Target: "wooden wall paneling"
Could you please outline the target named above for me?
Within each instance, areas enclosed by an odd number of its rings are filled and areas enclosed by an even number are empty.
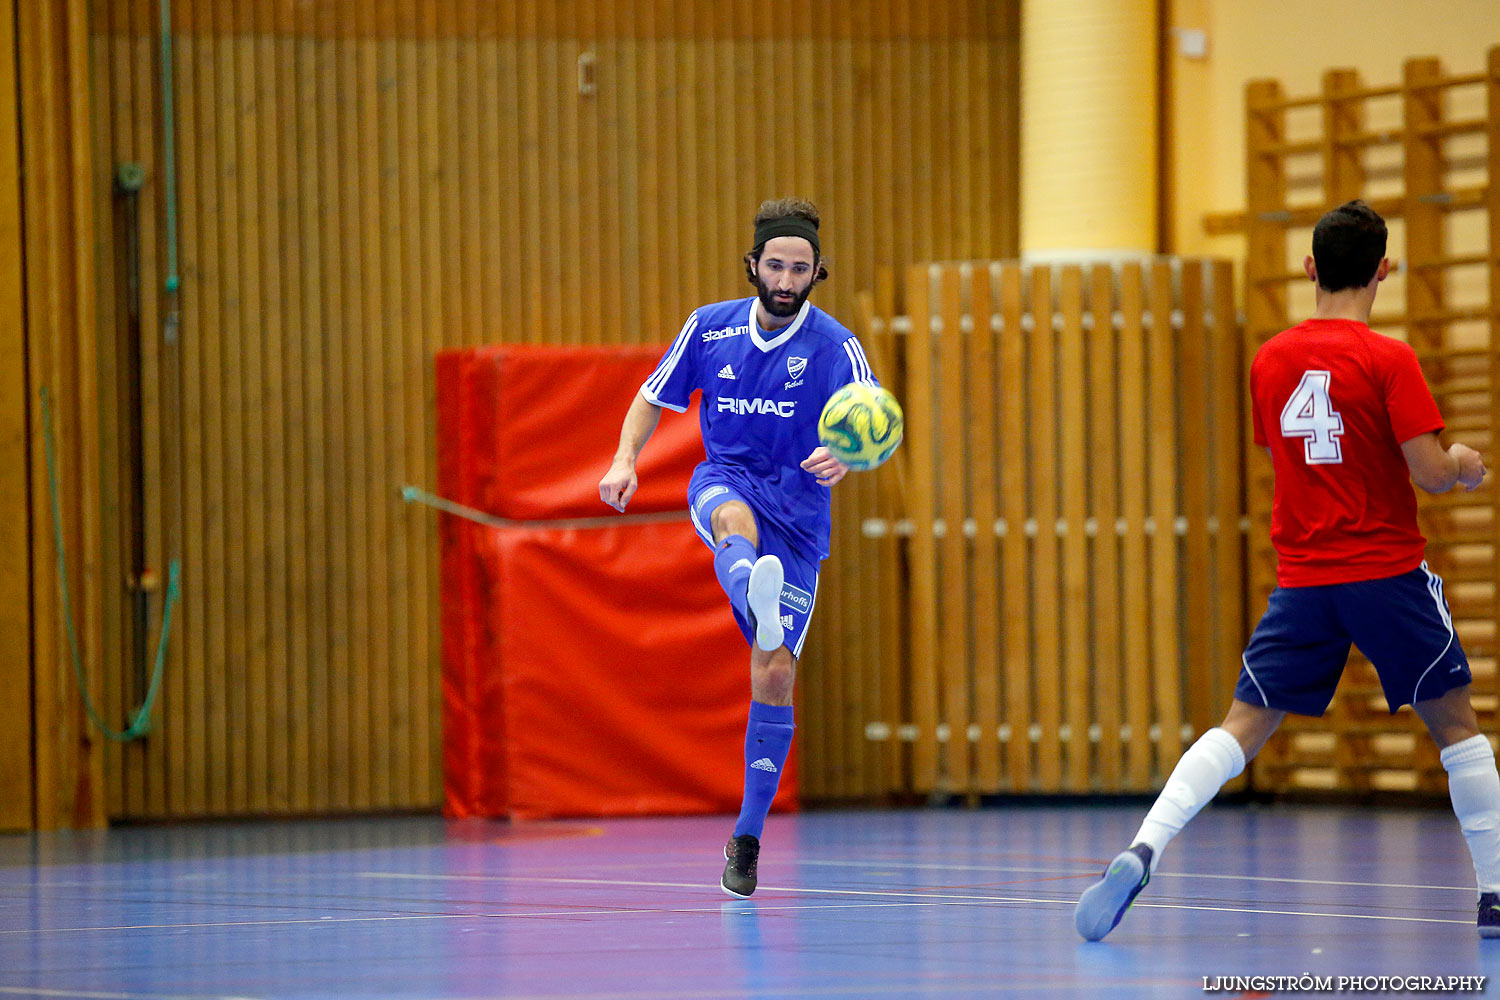
[[[615,100],[619,122],[617,154],[619,166],[619,249],[617,264],[620,271],[620,306],[616,321],[606,333],[606,342],[667,344],[687,318],[680,316],[672,329],[651,327],[644,313],[645,291],[642,284],[642,186],[647,180],[639,101],[645,42],[638,34],[623,27],[616,48],[616,69]],[[637,25],[640,19],[634,5],[627,5],[618,12],[625,25]],[[736,102],[750,99],[743,87],[736,90]]]
[[[242,529],[230,544],[243,570],[243,612],[237,619],[242,631],[241,710],[231,721],[231,730],[240,733],[240,769],[244,790],[240,808],[262,813],[269,805],[266,787],[270,741],[266,717],[269,688],[267,676],[267,509],[264,474],[266,459],[262,396],[266,384],[261,353],[265,339],[262,240],[267,215],[261,197],[262,154],[257,123],[263,112],[259,74],[257,70],[254,7],[243,5],[237,7],[231,40],[234,65],[234,120],[238,142],[236,179],[239,189],[240,218],[256,220],[254,225],[234,226],[241,240],[238,294],[239,321],[234,344],[239,382],[235,389],[240,411],[234,429],[241,461],[233,491]]]
[[[288,413],[297,383],[286,377],[285,347],[287,326],[294,324],[297,305],[287,267],[285,229],[295,225],[295,200],[289,188],[294,174],[282,165],[296,132],[288,128],[291,105],[283,105],[280,78],[287,54],[286,24],[279,9],[261,8],[254,28],[255,78],[259,156],[256,170],[263,175],[261,263],[265,309],[262,333],[262,375],[258,391],[264,442],[261,501],[265,526],[265,619],[262,624],[265,646],[264,687],[260,711],[266,718],[267,754],[264,800],[268,810],[284,813],[290,808],[294,765],[291,751],[304,704],[293,697],[291,634],[293,613],[289,599],[293,554],[290,541],[295,513],[286,473],[288,452],[302,428],[290,422]]]
[[[1152,625],[1151,685],[1155,710],[1156,746],[1160,765],[1169,766],[1181,755],[1182,690],[1178,647],[1179,607],[1179,560],[1176,528],[1177,506],[1177,456],[1181,449],[1174,405],[1176,364],[1173,316],[1173,276],[1170,263],[1159,261],[1150,268],[1148,351],[1149,508],[1154,527],[1150,542]]]
[[[865,737],[865,722],[881,718],[877,694],[881,667],[870,619],[877,595],[869,588],[867,568],[874,551],[862,539],[861,512],[876,513],[875,474],[856,476],[856,490],[845,496],[845,546],[859,558],[845,561],[843,616],[845,662],[841,705],[845,720],[847,793],[865,797],[881,793],[879,761],[875,744]],[[813,12],[827,38],[822,64],[827,68],[827,105],[823,119],[833,142],[821,151],[820,163],[826,174],[819,188],[843,195],[832,207],[836,213],[831,222],[845,261],[838,281],[847,301],[854,302],[852,317],[859,322],[858,334],[868,356],[871,333],[868,317],[860,314],[860,304],[866,297],[849,295],[856,288],[868,288],[858,282],[861,235],[856,228],[854,157],[848,153],[855,145],[856,96],[852,75],[853,53],[848,21],[831,8],[817,7]],[[890,370],[875,369],[876,378],[890,379]]]
[[[997,466],[1003,449],[1008,459],[1015,433],[998,434],[994,284],[1000,267],[992,262],[975,263],[970,283],[970,311],[974,323],[970,341],[968,402],[964,416],[968,425],[969,451],[963,463],[975,528],[972,563],[972,598],[973,722],[977,727],[975,788],[982,793],[999,792],[1001,785],[1000,745],[996,742],[1001,718],[1000,601],[998,584],[999,542],[995,527],[999,516]]]
[[[1109,264],[1095,264],[1089,276],[1089,311],[1094,323],[1087,340],[1088,418],[1088,499],[1090,516],[1097,527],[1091,548],[1092,606],[1093,717],[1098,726],[1094,771],[1099,788],[1108,792],[1123,789],[1121,658],[1119,559],[1120,536],[1116,528],[1121,516],[1117,461],[1118,406],[1120,369],[1117,365],[1114,296],[1115,272]]]
[[[352,717],[357,708],[351,675],[366,653],[356,631],[362,604],[356,590],[355,554],[345,531],[352,516],[349,492],[351,442],[358,436],[344,403],[354,362],[346,346],[351,326],[357,328],[356,305],[346,275],[357,255],[357,234],[350,231],[357,188],[348,179],[348,166],[355,161],[339,109],[353,106],[345,79],[349,49],[333,38],[337,33],[332,9],[324,6],[320,12],[319,121],[323,169],[321,184],[324,226],[324,340],[326,352],[323,404],[329,419],[324,478],[328,512],[325,572],[329,597],[330,652],[328,670],[330,711],[328,808],[347,808],[357,801],[356,761],[352,758]]]
[[[1237,675],[1240,653],[1248,638],[1245,603],[1245,566],[1243,533],[1245,444],[1246,432],[1240,407],[1220,404],[1213,408],[1212,514],[1218,525],[1213,541],[1216,594],[1211,675],[1211,700],[1216,713],[1228,707]],[[1244,391],[1233,267],[1228,261],[1215,261],[1211,267],[1211,368],[1210,400],[1221,401],[1238,399]]]
[[[936,387],[932,398],[937,405],[938,452],[935,465],[935,511],[944,528],[938,544],[940,575],[939,657],[938,670],[943,717],[948,733],[946,754],[948,787],[955,793],[971,791],[973,747],[968,736],[973,717],[970,655],[974,609],[970,592],[964,468],[970,451],[965,426],[967,396],[965,370],[967,360],[963,284],[972,278],[955,265],[942,265],[937,275],[940,324],[937,331]]]
[[[1121,548],[1122,627],[1124,636],[1125,686],[1125,717],[1129,732],[1127,782],[1130,788],[1150,788],[1152,783],[1152,751],[1149,733],[1152,713],[1150,619],[1146,524],[1147,511],[1146,489],[1149,477],[1146,416],[1146,332],[1142,322],[1145,306],[1142,266],[1128,262],[1120,270],[1120,310],[1123,320],[1119,336],[1119,424],[1120,508],[1125,527]]]
[[[99,398],[94,256],[93,166],[88,101],[88,43],[84,9],[27,1],[16,6],[18,80],[20,84],[21,174],[29,180],[22,208],[24,232],[37,235],[25,247],[27,399],[36,399],[44,387],[49,392],[64,543],[68,553],[67,583],[83,676],[97,705],[102,697],[104,586],[99,558],[103,544],[97,499],[100,489]],[[103,749],[84,716],[73,672],[53,551],[53,521],[48,490],[32,488],[30,514],[35,642],[33,646],[36,824],[39,829],[103,824],[107,805]],[[31,483],[49,481],[41,419],[30,425]]]
[[[573,65],[560,67],[563,85],[568,83],[567,70],[572,69],[574,86],[563,89],[565,99],[572,101],[576,109],[576,154],[572,164],[576,193],[564,204],[569,228],[578,233],[578,249],[573,264],[578,284],[579,328],[575,334],[581,344],[597,344],[605,317],[602,305],[603,272],[618,265],[613,261],[606,262],[601,253],[601,235],[608,222],[600,214],[602,187],[606,183],[599,156],[601,119],[600,112],[600,74],[599,55],[601,38],[596,22],[606,14],[594,5],[584,5],[578,13],[578,40],[568,53]],[[595,89],[585,95],[582,74],[586,68],[589,75],[588,85]]]
[[[179,408],[182,506],[181,549],[182,596],[180,606],[174,610],[175,643],[184,680],[184,756],[179,766],[185,786],[178,810],[179,815],[207,815],[210,810],[208,763],[209,747],[207,662],[209,658],[207,595],[213,584],[207,566],[209,513],[206,501],[205,465],[208,395],[203,379],[205,320],[217,297],[209,288],[217,279],[217,257],[204,221],[208,214],[205,204],[213,200],[213,170],[205,169],[206,157],[202,113],[206,104],[202,94],[205,77],[211,74],[211,47],[201,35],[186,35],[173,48],[178,54],[176,77],[177,164],[182,281],[180,296],[179,363],[183,389]]]
[[[396,4],[390,0],[373,3],[374,39],[363,43],[370,51],[366,85],[373,109],[374,131],[367,134],[366,145],[374,145],[376,199],[372,204],[379,230],[379,283],[382,287],[379,321],[371,325],[381,347],[372,357],[383,361],[367,370],[371,415],[384,432],[373,441],[372,474],[368,487],[373,509],[380,514],[372,532],[372,561],[385,581],[373,612],[382,629],[387,670],[375,683],[371,731],[376,773],[386,772],[383,787],[378,782],[376,800],[387,807],[411,802],[412,703],[408,696],[414,664],[411,645],[412,617],[383,609],[398,609],[411,584],[407,545],[410,512],[396,501],[402,483],[410,480],[405,461],[407,436],[427,439],[425,414],[410,414],[402,403],[409,380],[423,381],[426,373],[408,361],[406,328],[412,319],[412,266],[407,259],[400,164],[408,152],[400,144],[400,107],[408,100],[407,79],[401,75],[400,51],[396,37]],[[459,72],[467,82],[459,108],[469,126],[460,177],[474,199],[464,217],[469,228],[480,221],[477,130],[478,68],[473,25],[462,25],[457,43]],[[466,312],[478,314],[481,297],[479,238],[466,229],[460,242]],[[460,8],[473,15],[473,5]]]
[[[912,266],[907,273],[907,292],[911,329],[907,336],[907,412],[912,416],[905,432],[909,471],[908,516],[913,524],[909,550],[909,616],[911,631],[911,717],[917,733],[913,749],[912,780],[917,788],[937,789],[939,778],[939,750],[935,734],[939,716],[937,671],[938,667],[936,549],[932,525],[937,514],[933,480],[935,469],[933,420],[938,412],[933,384],[932,327],[936,312],[935,276],[928,266]]]
[[[386,390],[400,400],[400,441],[388,456],[388,497],[402,482],[435,482],[427,457],[435,446],[429,426],[435,376],[426,338],[435,290],[424,280],[429,272],[423,257],[421,157],[411,152],[426,139],[418,125],[423,99],[421,17],[406,4],[388,2],[381,15],[394,26],[392,72],[399,97],[383,125],[394,135],[394,152],[383,169],[397,194],[391,244],[399,254],[403,291],[399,306],[399,335],[390,338],[400,358],[401,383]],[[430,654],[431,598],[437,578],[429,572],[430,534],[437,520],[421,510],[406,506],[398,516],[395,530],[399,555],[391,571],[406,599],[405,622],[393,639],[397,670],[392,689],[392,719],[403,732],[390,735],[397,754],[405,759],[405,787],[398,801],[409,805],[429,798],[432,756],[426,678],[438,660]],[[471,272],[478,275],[481,310],[491,331],[499,313],[499,171],[498,138],[493,111],[499,69],[494,24],[482,21],[496,9],[486,3],[479,6],[473,85],[477,90],[477,192],[473,211],[480,221],[482,239],[476,250]]]
[[[298,235],[304,255],[302,322],[307,335],[302,344],[301,406],[306,415],[304,460],[295,476],[303,485],[307,514],[301,544],[308,550],[308,580],[302,606],[308,633],[306,688],[291,695],[304,699],[308,721],[308,756],[302,765],[307,797],[305,809],[333,802],[334,667],[336,650],[342,648],[342,619],[335,618],[334,569],[338,564],[329,551],[330,522],[340,508],[327,491],[326,474],[337,459],[329,457],[334,418],[324,400],[331,390],[330,349],[332,338],[329,296],[337,297],[337,287],[331,287],[333,248],[338,246],[327,186],[332,157],[317,155],[331,141],[327,111],[331,98],[324,70],[331,46],[315,32],[317,13],[307,8],[296,8],[297,151],[300,204]]]
[[[461,295],[461,327],[450,342],[468,345],[485,343],[483,250],[486,234],[484,229],[485,169],[481,153],[482,119],[485,112],[483,91],[479,83],[481,66],[478,12],[480,3],[455,4],[452,23],[454,63],[458,81],[456,111],[458,161],[451,165],[457,176],[460,227],[457,233],[457,258],[450,263],[458,272]],[[577,151],[575,142],[570,165],[576,171]],[[387,161],[387,170],[394,170],[394,161]]]
[[[1199,261],[1185,260],[1181,263],[1178,299],[1183,325],[1174,331],[1177,346],[1175,372],[1178,405],[1177,468],[1181,514],[1185,519],[1185,533],[1181,541],[1182,615],[1179,628],[1185,635],[1185,663],[1184,716],[1196,736],[1216,724],[1214,713],[1225,708],[1212,700],[1210,684],[1212,608],[1218,593],[1205,584],[1212,579],[1211,540],[1209,529],[1209,501],[1211,442],[1202,438],[1211,424],[1208,382],[1211,377],[1208,336],[1204,322],[1204,268]]]
[[[1062,723],[1060,626],[1061,612],[1058,593],[1060,553],[1057,525],[1060,516],[1057,453],[1058,409],[1056,343],[1053,326],[1053,274],[1048,266],[1031,268],[1031,319],[1028,379],[1028,420],[1019,426],[1026,426],[1030,437],[1031,513],[1037,527],[1032,549],[1033,607],[1033,674],[1034,704],[1032,720],[1038,734],[1036,750],[1041,791],[1060,790],[1062,773],[1060,729]]]
[[[157,574],[158,585],[149,591],[146,674],[149,683],[163,623],[169,564],[180,550],[181,501],[180,424],[177,416],[181,393],[178,345],[163,342],[165,260],[169,235],[164,228],[166,185],[164,165],[157,153],[164,139],[156,39],[148,29],[136,43],[135,88],[143,103],[139,126],[149,164],[147,189],[143,192],[142,297],[142,330],[150,351],[146,392],[145,441],[147,477],[146,562]],[[149,793],[148,808],[153,815],[167,814],[182,795],[181,770],[173,766],[184,754],[183,662],[177,654],[181,643],[169,639],[162,684],[152,715],[152,735],[147,744]],[[133,718],[144,689],[126,705]],[[178,61],[174,55],[174,82]]]
[[[481,328],[467,332],[472,344],[495,343],[501,336],[501,303],[507,291],[504,287],[504,221],[500,207],[502,186],[510,186],[511,176],[501,158],[502,46],[509,46],[509,39],[501,40],[499,4],[487,2],[475,5],[473,37],[474,58],[473,77],[475,116],[472,122],[477,161],[474,165],[476,188],[471,209],[477,216],[478,244],[472,273],[476,276]],[[396,4],[395,44],[399,47],[402,87],[406,94],[397,107],[404,149],[411,150],[404,136],[418,137],[408,121],[418,101],[418,75],[414,68],[417,18],[407,5]],[[402,173],[402,239],[407,248],[418,246],[418,216],[408,214],[416,203],[416,190],[406,183],[408,153],[399,163]],[[409,255],[407,264],[412,296],[420,296],[415,280],[420,270]],[[421,308],[408,309],[409,321],[420,322]],[[409,338],[403,353],[410,364],[413,353]],[[422,467],[419,463],[408,466],[413,476]],[[426,378],[427,359],[423,358],[423,378]]]
[[[1492,451],[1497,441],[1494,415],[1500,412],[1500,45],[1488,50],[1484,87],[1485,92],[1486,190],[1484,201],[1486,220],[1488,263],[1488,299],[1490,310],[1488,325],[1489,358],[1488,363],[1489,392],[1488,411],[1491,415],[1490,441]],[[1490,698],[1500,694],[1500,634],[1493,634],[1490,643],[1490,657],[1496,661],[1490,676],[1480,687]],[[1500,558],[1500,509],[1491,512],[1489,545],[1496,558]],[[1496,581],[1492,594],[1489,617],[1500,631],[1500,581]],[[1494,714],[1486,720],[1493,726]]]
[[[598,214],[589,224],[599,226],[599,260],[594,273],[599,284],[598,309],[594,343],[655,343],[657,334],[644,338],[625,307],[626,261],[621,239],[628,202],[623,189],[627,163],[634,156],[633,137],[624,129],[623,114],[628,103],[623,86],[623,70],[626,48],[621,19],[629,14],[622,5],[611,4],[598,7],[595,75],[597,90],[594,100],[597,154],[594,167],[598,178],[597,204],[585,206]],[[733,184],[727,184],[726,194],[733,219],[738,220],[742,210],[733,199]],[[729,106],[732,86],[725,89],[722,106]],[[738,173],[732,167],[725,176]],[[665,339],[669,331],[663,331],[658,335]]]
[[[277,497],[284,501],[285,527],[279,544],[285,563],[280,620],[284,685],[271,695],[279,704],[282,729],[276,725],[276,765],[284,769],[282,808],[299,813],[309,812],[313,804],[309,771],[313,766],[312,731],[323,723],[310,688],[312,632],[310,626],[312,595],[309,583],[309,491],[307,478],[309,443],[313,422],[307,406],[305,383],[310,376],[307,346],[317,326],[309,323],[306,308],[312,256],[305,252],[316,226],[307,224],[301,72],[304,44],[292,6],[278,4],[272,46],[275,116],[270,139],[277,149],[280,224],[279,243],[272,251],[279,255],[283,302],[279,349],[280,371],[270,375],[281,380],[283,414],[279,423],[284,443],[280,468],[271,470]]]
[[[577,189],[577,114],[576,60],[568,56],[577,43],[561,37],[561,15],[554,3],[539,5],[537,50],[541,75],[538,81],[538,105],[541,116],[542,145],[540,262],[553,279],[544,284],[547,306],[539,336],[548,343],[576,344],[581,320],[578,310],[579,289],[577,249],[580,237],[575,222]],[[570,214],[570,201],[575,207]]]
[[[29,830],[35,826],[36,789],[33,771],[33,660],[41,641],[34,639],[34,630],[48,626],[32,608],[33,570],[30,559],[22,558],[0,577],[0,709],[10,721],[0,739],[0,785],[10,791],[0,799],[0,831]],[[0,355],[17,359],[26,358],[25,302],[19,148],[20,98],[16,58],[0,59],[0,190]],[[13,553],[47,550],[31,547],[45,536],[31,524],[35,511],[28,482],[28,424],[40,416],[31,389],[27,363],[0,367],[0,509],[9,514],[0,520],[0,549]],[[14,4],[0,9],[0,51],[16,53],[18,11]]]
[[[927,102],[932,118],[932,149],[953,148],[969,140],[961,126],[964,95],[961,86],[963,40],[955,36],[956,4],[951,1],[932,5],[932,36],[925,44],[927,64],[930,68],[931,91]],[[934,248],[936,257],[950,259],[975,256],[965,245],[968,226],[959,209],[973,158],[965,156],[950,159],[948,176],[940,176],[932,157],[923,164],[929,172],[935,229],[941,237]]]
[[[667,87],[662,27],[670,23],[665,13],[650,4],[638,9],[638,19],[643,30],[639,65],[637,112],[641,126],[638,223],[640,227],[639,281],[642,288],[641,319],[657,341],[667,341],[683,323],[686,312],[664,310],[662,304],[677,278],[673,268],[659,266],[670,257],[669,243],[662,231],[663,208],[671,198],[669,155],[664,148],[663,135],[670,135],[662,98]]]
[[[131,542],[129,516],[134,501],[129,490],[129,403],[126,392],[128,357],[125,266],[126,214],[114,186],[113,150],[119,147],[122,159],[129,157],[135,132],[130,9],[123,6],[112,11],[111,32],[91,53],[91,72],[111,111],[92,118],[94,148],[100,150],[95,179],[97,186],[93,204],[102,239],[117,245],[112,266],[100,267],[97,277],[100,410],[105,415],[100,428],[101,480],[106,486],[101,495],[101,570],[110,582],[126,580]],[[122,587],[106,586],[103,593],[104,615],[101,625],[104,648],[123,651],[101,679],[104,693],[98,708],[106,719],[116,719],[124,685],[131,682],[132,608]],[[106,774],[106,807],[112,814],[140,798],[140,769],[127,773],[119,764],[127,754],[138,754],[138,750],[109,741],[104,747]]]
[[[204,480],[217,516],[213,538],[206,554],[219,574],[219,604],[210,607],[217,626],[216,659],[210,665],[211,768],[217,773],[222,812],[241,809],[243,748],[236,745],[235,724],[243,718],[243,676],[239,671],[243,663],[243,567],[236,562],[230,545],[243,537],[241,505],[233,490],[240,481],[237,444],[239,422],[238,365],[229,365],[227,358],[239,342],[238,289],[240,262],[238,236],[231,224],[240,217],[234,177],[238,168],[234,121],[233,50],[225,38],[233,33],[226,29],[216,32],[212,39],[210,104],[206,110],[213,123],[215,211],[211,218],[218,257],[214,288],[218,299],[210,354],[205,357],[204,379],[213,379],[215,433],[210,437],[212,453]],[[209,13],[211,18],[228,16],[221,11]]]
[[[1065,787],[1072,792],[1088,791],[1094,766],[1090,737],[1092,718],[1090,691],[1095,665],[1090,642],[1090,624],[1095,617],[1091,604],[1090,581],[1093,570],[1089,553],[1087,475],[1089,397],[1084,346],[1084,295],[1082,267],[1070,264],[1061,269],[1059,296],[1060,328],[1058,358],[1058,379],[1060,430],[1061,515],[1065,528],[1062,539],[1061,632],[1063,695],[1063,721],[1068,733],[1063,741],[1066,757]]]
[[[1032,459],[1026,431],[1029,406],[1027,395],[1028,356],[1021,267],[1013,262],[1001,266],[999,295],[1001,322],[999,333],[997,391],[1000,425],[1009,432],[1001,440],[1002,453],[998,477],[999,509],[1006,526],[1001,545],[1000,612],[1005,699],[1003,709],[1005,744],[1004,788],[1019,793],[1033,788],[1032,746],[1028,734],[1032,696],[1031,623],[1032,579],[1029,568],[1028,523],[1029,519],[1028,474]]]
[[[507,4],[495,4],[497,21],[495,42],[496,88],[489,96],[497,145],[497,161],[488,182],[495,185],[498,197],[496,294],[500,300],[496,323],[491,335],[508,342],[525,341],[527,300],[533,290],[525,275],[530,263],[524,250],[521,113],[520,91],[522,70],[517,7]],[[423,110],[418,135],[429,136],[437,112],[434,59],[426,58],[423,65]],[[421,226],[428,272],[435,279],[437,272],[437,245],[427,243],[438,236],[424,197]],[[430,35],[424,33],[424,47],[435,44]],[[427,294],[437,296],[436,287],[430,288]],[[423,178],[430,176],[424,168]]]
[[[403,222],[417,229],[411,252],[416,271],[411,280],[421,307],[413,322],[407,349],[421,372],[408,383],[413,426],[423,426],[422,435],[408,440],[410,470],[420,471],[424,482],[437,482],[434,431],[436,404],[435,352],[453,342],[443,324],[445,287],[442,280],[443,218],[437,184],[441,152],[433,141],[442,97],[439,75],[433,65],[439,25],[433,13],[424,11],[417,17],[413,77],[418,108],[414,138],[421,148],[416,184],[419,209],[406,215]],[[419,570],[419,617],[425,638],[422,661],[426,668],[411,676],[413,705],[426,705],[425,712],[414,709],[413,739],[418,748],[413,767],[420,768],[425,793],[420,801],[433,804],[441,799],[440,704],[441,633],[431,598],[439,583],[437,519],[424,516],[416,526],[422,557],[411,561]],[[500,312],[496,315],[494,334],[503,333],[506,301],[518,297],[517,270],[510,270],[500,285]],[[507,189],[514,187],[517,157],[513,149],[510,160],[504,161],[506,148],[502,143],[502,176]],[[506,66],[516,65],[515,46],[507,45],[500,61],[500,84],[507,82]],[[498,37],[503,39],[509,5],[501,5]],[[511,217],[502,228],[513,230],[518,214]],[[499,101],[497,107],[513,107],[513,100]]]
[[[902,472],[910,463],[903,447],[875,476],[876,515],[888,529],[874,541],[874,552],[867,578],[876,597],[873,606],[877,610],[876,643],[881,669],[878,686],[880,711],[877,717],[888,729],[878,747],[879,772],[876,790],[893,792],[906,788],[906,744],[900,739],[906,704],[903,692],[910,665],[905,651],[910,635],[903,612],[905,605],[901,560],[902,542],[896,530],[896,522],[906,514]],[[908,406],[909,399],[902,370],[900,346],[890,324],[896,313],[896,283],[887,271],[876,283],[872,300],[874,313],[883,323],[868,346],[877,376]]]

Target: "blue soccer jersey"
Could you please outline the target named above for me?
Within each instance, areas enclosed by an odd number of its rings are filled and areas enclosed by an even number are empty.
[[[817,423],[825,402],[840,387],[856,380],[878,385],[857,337],[826,313],[806,301],[792,324],[769,333],[760,329],[755,317],[755,296],[706,306],[695,310],[640,391],[650,403],[684,412],[694,389],[702,391],[700,414],[707,463],[731,478],[751,502],[758,517],[771,517],[785,533],[822,559],[829,553],[831,491],[799,466],[818,445]]]

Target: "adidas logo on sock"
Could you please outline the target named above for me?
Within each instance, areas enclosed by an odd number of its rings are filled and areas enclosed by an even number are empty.
[[[730,364],[727,364],[717,372],[718,378],[734,380],[737,378]]]
[[[753,769],[775,773],[777,769],[770,759],[764,757],[757,760],[749,766]]]

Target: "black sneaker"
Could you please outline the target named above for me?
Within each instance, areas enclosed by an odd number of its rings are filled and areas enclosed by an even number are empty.
[[[1482,892],[1478,902],[1477,927],[1480,938],[1500,938],[1500,893],[1492,892]]]
[[[730,838],[723,849],[726,861],[720,885],[726,893],[737,898],[747,898],[754,892],[757,885],[757,865],[760,846],[758,838],[753,835],[746,834]]]
[[[1145,843],[1138,843],[1113,858],[1100,881],[1083,893],[1075,909],[1075,928],[1088,941],[1099,941],[1117,926],[1141,889],[1148,884],[1151,872],[1152,848]],[[1496,923],[1496,932],[1500,934],[1500,923]]]

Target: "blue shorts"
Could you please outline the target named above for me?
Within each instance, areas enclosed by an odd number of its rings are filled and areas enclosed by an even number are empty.
[[[784,572],[784,582],[781,594],[781,621],[785,634],[784,643],[794,656],[799,657],[815,603],[821,559],[808,558],[802,554],[775,520],[711,467],[700,465],[692,477],[688,490],[689,512],[694,528],[712,552],[715,548],[712,527],[712,514],[719,505],[732,500],[744,503],[754,515],[759,538],[757,555],[774,554],[781,560]],[[732,613],[747,642],[754,645],[754,632],[743,616],[731,606]]]
[[[1403,705],[1431,699],[1472,681],[1469,666],[1453,627],[1441,580],[1423,563],[1419,568],[1395,577],[1323,586],[1276,588],[1244,652],[1235,698],[1247,703],[1309,716],[1321,716],[1330,703],[1353,643],[1375,666],[1392,715]]]

